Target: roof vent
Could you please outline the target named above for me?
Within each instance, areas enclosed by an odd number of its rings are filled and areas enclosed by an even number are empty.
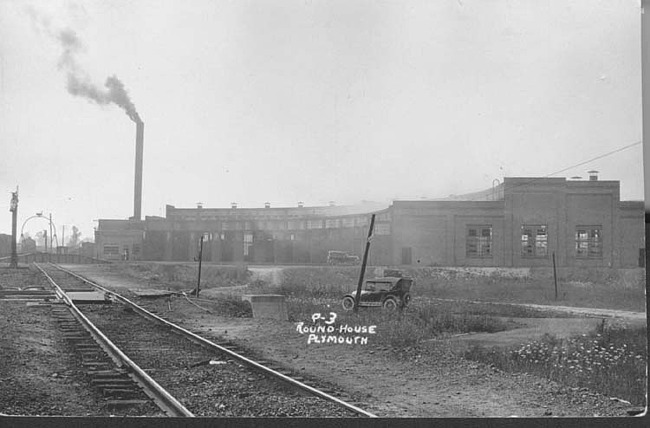
[[[588,171],[589,177],[589,181],[597,181],[598,179],[598,172],[600,171],[592,170],[590,171]]]

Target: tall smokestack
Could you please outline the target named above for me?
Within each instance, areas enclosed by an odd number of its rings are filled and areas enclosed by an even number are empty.
[[[134,213],[133,220],[141,220],[142,190],[142,181],[143,159],[143,145],[144,123],[138,118],[136,122],[136,142],[135,165],[134,203]]]

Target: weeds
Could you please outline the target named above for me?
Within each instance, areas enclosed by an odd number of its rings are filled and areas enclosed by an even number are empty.
[[[226,295],[219,295],[219,297],[214,300],[221,311],[220,314],[223,315],[235,317],[244,317],[248,318],[252,317],[252,309],[251,304],[247,301],[242,300],[241,295],[234,295],[228,294]]]
[[[465,357],[469,359],[493,364],[504,370],[512,372],[525,372],[550,379],[571,387],[585,387],[607,395],[625,399],[636,405],[645,405],[647,353],[646,346],[646,328],[627,328],[619,326],[608,326],[603,325],[591,334],[585,334],[567,339],[558,339],[551,335],[545,335],[540,339],[510,350],[490,350],[480,347],[474,347],[466,352]]]
[[[316,299],[292,298],[287,299],[290,322],[310,321],[313,313],[321,313],[326,316],[329,312],[337,313],[336,324],[345,323],[352,325],[377,325],[378,334],[374,339],[378,343],[396,347],[415,346],[423,340],[436,338],[446,334],[455,334],[471,332],[493,332],[506,330],[508,326],[504,321],[497,317],[458,312],[460,306],[449,304],[414,304],[402,311],[389,311],[378,308],[360,308],[358,313],[340,311],[339,300],[326,298]]]

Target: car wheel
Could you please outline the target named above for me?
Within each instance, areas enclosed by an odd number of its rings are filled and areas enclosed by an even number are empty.
[[[411,299],[411,295],[408,293],[406,293],[403,297],[404,306],[408,305],[410,303]]]
[[[353,298],[349,296],[345,296],[342,302],[342,306],[344,310],[348,311],[353,309],[354,307],[355,302]]]
[[[393,310],[397,309],[398,308],[398,304],[395,298],[391,297],[389,297],[384,301],[383,306],[384,309]]]

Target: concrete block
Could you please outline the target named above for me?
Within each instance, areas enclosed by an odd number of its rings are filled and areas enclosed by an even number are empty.
[[[259,319],[265,318],[270,319],[275,319],[283,321],[288,321],[288,313],[284,295],[245,295],[241,298],[251,303],[254,318]]]
[[[78,291],[76,292],[66,292],[66,295],[75,303],[101,303],[99,304],[108,303],[112,303],[107,297],[104,292],[96,291]]]

